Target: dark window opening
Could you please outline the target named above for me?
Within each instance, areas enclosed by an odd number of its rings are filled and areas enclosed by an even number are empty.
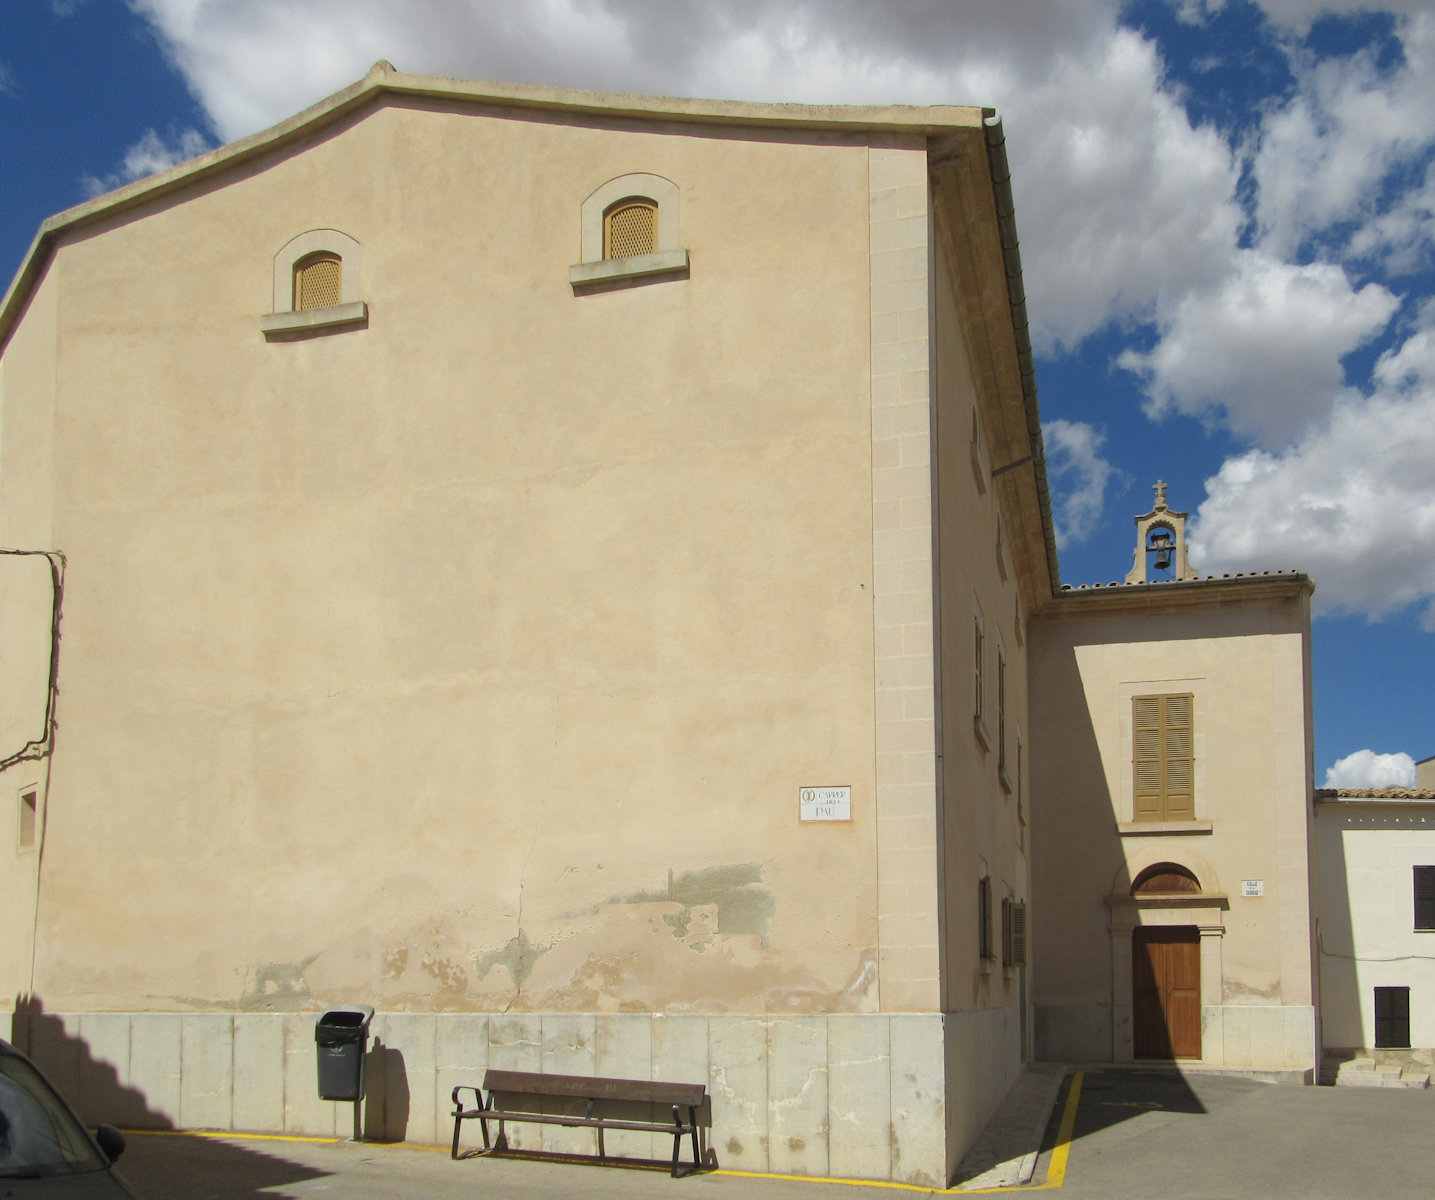
[[[1403,986],[1375,987],[1375,1048],[1409,1048],[1411,1044],[1410,1037],[1410,1013],[1409,1008],[1410,988]]]

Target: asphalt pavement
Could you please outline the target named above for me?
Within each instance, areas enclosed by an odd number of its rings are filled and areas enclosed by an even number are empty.
[[[1042,1068],[1028,1073],[965,1167],[967,1195],[1028,1190],[1059,1191],[1074,1200],[1236,1200],[1390,1200],[1435,1193],[1435,1091],[1308,1087],[1173,1070],[1096,1068]],[[147,1200],[258,1200],[326,1195],[351,1200],[441,1200],[445,1197],[523,1200],[578,1196],[602,1200],[889,1200],[904,1194],[932,1194],[929,1190],[854,1181],[808,1181],[716,1171],[671,1180],[666,1169],[520,1157],[450,1159],[446,1148],[255,1136],[133,1132],[120,1168]]]

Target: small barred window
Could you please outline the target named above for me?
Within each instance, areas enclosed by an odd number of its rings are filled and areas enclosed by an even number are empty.
[[[606,210],[603,223],[604,259],[616,259],[655,253],[658,244],[657,235],[658,209],[656,203],[644,198],[632,197],[619,201]]]
[[[320,251],[306,256],[294,264],[293,311],[305,311],[339,305],[342,301],[342,260],[338,255],[327,251]]]

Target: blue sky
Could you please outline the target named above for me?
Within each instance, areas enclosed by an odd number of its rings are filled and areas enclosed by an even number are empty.
[[[672,0],[4,0],[0,35],[0,274],[14,273],[43,219],[98,192],[278,121],[358,78],[380,57],[408,72],[665,94],[817,102],[961,103],[994,106],[1004,119],[1012,169],[1065,583],[1117,581],[1131,565],[1135,515],[1149,510],[1157,476],[1169,483],[1169,503],[1192,514],[1192,560],[1203,573],[1296,567],[1316,578],[1315,683],[1317,781],[1356,785],[1404,781],[1410,761],[1435,754],[1435,119],[1435,17],[1430,0],[1133,0]]]

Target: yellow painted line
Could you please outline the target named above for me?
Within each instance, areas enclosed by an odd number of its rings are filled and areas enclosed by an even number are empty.
[[[807,1176],[722,1169],[702,1173],[737,1178],[766,1179],[909,1191],[932,1195],[978,1195],[1005,1192],[1059,1189],[1064,1185],[1070,1142],[1072,1137],[1084,1074],[1079,1071],[1074,1074],[1045,1181],[1041,1184],[985,1189],[936,1188],[889,1181]],[[127,1135],[177,1136],[219,1139],[336,1144],[350,1140],[334,1137],[234,1133],[221,1131],[156,1130],[122,1130]],[[448,1147],[404,1143],[362,1142],[365,1147],[412,1149],[449,1153]]]
[[[802,1182],[915,1191],[926,1194],[945,1194],[948,1190],[889,1181],[854,1179],[835,1177],[812,1177],[800,1175],[756,1172],[722,1169],[706,1173],[721,1176]]]
[[[1045,1187],[1058,1188],[1063,1186],[1068,1163],[1069,1151],[1085,1072],[1077,1071],[1073,1075],[1065,1108],[1048,1169]]]
[[[329,1144],[336,1144],[347,1139],[335,1137],[258,1134],[221,1131],[189,1130],[121,1129],[124,1136],[166,1136],[189,1137],[234,1140],[247,1140]]]
[[[1085,1072],[1074,1072],[1056,1142],[1050,1161],[1046,1179],[1043,1183],[988,1189],[934,1188],[896,1182],[826,1177],[814,1177],[720,1169],[709,1173],[725,1176],[833,1184],[848,1186],[905,1190],[929,1194],[954,1195],[975,1195],[1059,1189],[1064,1184],[1069,1152]]]
[[[337,1144],[354,1144],[368,1148],[436,1152],[448,1155],[451,1147],[407,1142],[373,1141],[352,1142],[351,1138],[293,1135],[281,1135],[210,1130],[179,1130],[123,1129],[124,1136],[163,1136],[200,1138],[221,1140],[264,1141],[286,1143]]]

